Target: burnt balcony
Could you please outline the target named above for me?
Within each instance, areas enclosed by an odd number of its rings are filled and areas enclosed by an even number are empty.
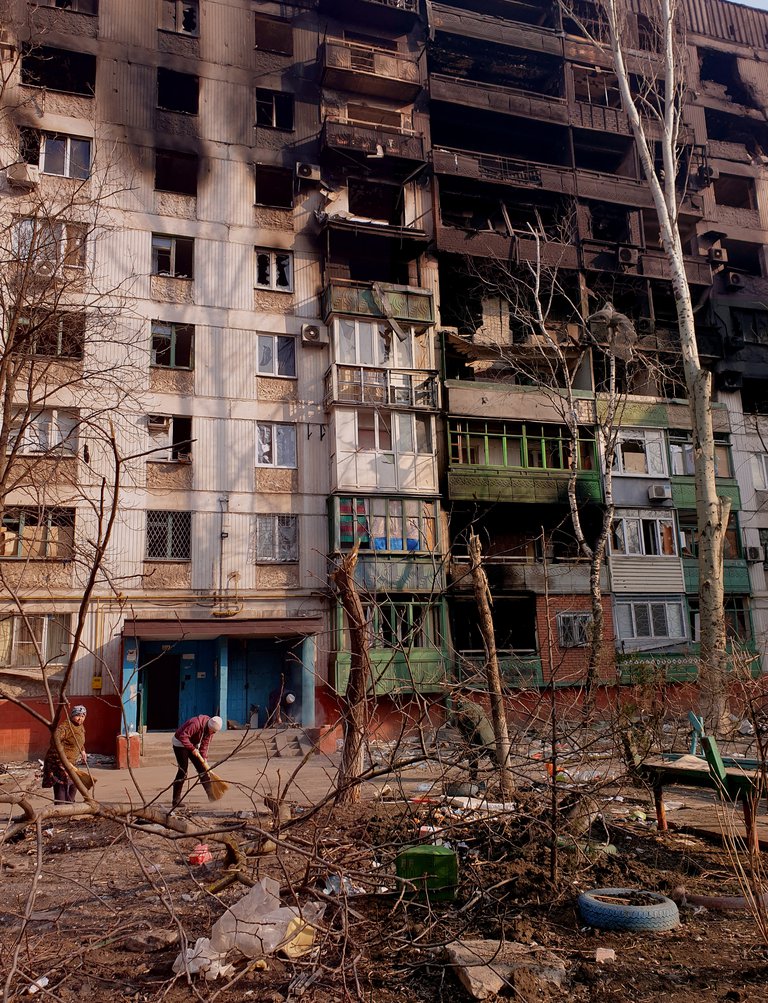
[[[430,95],[432,100],[468,106],[488,111],[534,119],[540,122],[547,122],[564,125],[568,124],[568,107],[564,98],[545,95],[521,89],[434,73],[430,77]]]
[[[631,131],[627,117],[621,109],[581,101],[577,101],[569,107],[569,120],[571,125],[577,128],[590,129],[605,133],[616,135],[630,135]]]
[[[322,69],[322,86],[394,100],[412,101],[421,89],[419,64],[413,56],[338,39],[330,39],[320,46],[319,58]]]
[[[473,229],[447,225],[440,221],[436,228],[436,241],[438,249],[448,253],[470,255],[476,257],[487,257],[505,261],[521,262],[526,261],[536,262],[541,259],[545,265],[573,269],[578,268],[578,253],[576,247],[555,241],[538,244],[529,235],[488,230],[477,231]]]
[[[651,251],[639,247],[589,240],[583,240],[581,246],[584,268],[589,271],[606,272],[618,272],[623,274],[670,280],[672,276],[667,256],[661,251]],[[712,273],[711,266],[707,259],[702,257],[685,257],[686,274],[689,282],[696,285],[712,285]]]
[[[337,404],[362,404],[366,406],[380,406],[435,410],[438,405],[438,383],[436,375],[422,371],[407,371],[338,364],[330,367],[325,376],[325,407]]]
[[[556,28],[542,26],[515,20],[515,11],[511,9],[508,17],[502,18],[459,9],[453,6],[433,2],[431,6],[431,27],[435,30],[465,37],[495,42],[533,51],[545,52],[557,55],[561,55],[561,42]]]
[[[548,591],[552,594],[585,594],[590,591],[590,563],[583,559],[557,560],[548,562],[545,568],[543,561],[528,561],[499,557],[485,556],[482,562],[492,591],[541,593]],[[469,558],[457,555],[451,558],[448,571],[449,582],[455,589],[470,591],[472,587]],[[608,572],[604,567],[601,571],[601,584],[604,589],[608,588]]]
[[[414,131],[378,124],[371,124],[340,118],[338,119],[326,119],[321,133],[321,146],[323,150],[337,150],[346,153],[359,153],[367,156],[392,158],[415,161],[424,161],[424,143],[422,135]]]
[[[376,26],[399,31],[408,31],[419,17],[419,0],[320,0],[318,7],[320,13],[348,20],[354,13],[372,27]]]
[[[432,293],[421,288],[395,284],[337,279],[332,279],[322,292],[322,312],[326,323],[332,315],[339,314],[392,320],[421,326],[434,324],[434,317]]]

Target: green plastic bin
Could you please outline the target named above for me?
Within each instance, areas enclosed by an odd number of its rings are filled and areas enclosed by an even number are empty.
[[[432,902],[455,900],[458,884],[458,859],[455,851],[447,847],[430,845],[420,845],[405,848],[396,858],[396,872],[399,877],[412,882],[420,899],[427,899]]]

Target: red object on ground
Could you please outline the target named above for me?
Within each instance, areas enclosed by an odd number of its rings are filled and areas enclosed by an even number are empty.
[[[213,858],[207,844],[203,844],[201,843],[196,846],[188,858],[188,862],[193,865],[200,865],[211,862]]]
[[[116,745],[116,769],[136,768],[140,767],[141,740],[140,736],[134,733],[127,736],[123,735],[117,736]]]

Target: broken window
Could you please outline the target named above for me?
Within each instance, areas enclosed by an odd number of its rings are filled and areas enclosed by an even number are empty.
[[[674,520],[671,514],[660,516],[642,516],[639,512],[614,519],[611,535],[611,553],[632,556],[675,556],[677,552],[674,527]]]
[[[98,0],[47,0],[47,5],[60,9],[70,10],[76,12],[94,15],[98,13]]]
[[[436,519],[435,502],[394,498],[343,497],[338,499],[338,547],[343,550],[352,549],[356,542],[361,550],[408,552],[423,551],[432,552],[436,546]]]
[[[733,329],[742,337],[745,342],[755,344],[768,345],[768,311],[736,307],[730,309]]]
[[[22,47],[21,70],[21,83],[31,86],[41,87],[54,91],[93,97],[95,92],[96,66],[96,57],[87,53],[77,52],[46,46],[34,46],[26,42]]]
[[[161,29],[176,33],[194,36],[198,35],[199,19],[199,0],[161,0]]]
[[[147,458],[156,461],[167,461],[190,462],[192,453],[192,418],[184,416],[158,415],[149,415],[147,425],[152,451]]]
[[[20,131],[20,155],[24,162],[38,166],[41,172],[81,180],[87,179],[90,173],[91,151],[91,141],[85,138],[69,136],[62,134],[41,132],[23,127]]]
[[[290,336],[268,335],[259,335],[257,349],[257,371],[260,375],[290,377],[296,377],[296,339]]]
[[[396,602],[382,601],[374,605],[364,606],[370,646],[374,648],[404,647],[413,648],[425,648],[441,643],[437,620],[438,606],[422,601],[410,601],[404,596]]]
[[[53,452],[65,454],[74,454],[77,450],[78,411],[46,408],[32,413],[26,410],[12,414],[8,442],[8,452],[14,451],[18,454],[27,455]]]
[[[752,638],[752,631],[748,597],[728,595],[724,596],[724,608],[726,635],[729,640],[748,641]],[[692,638],[697,643],[700,639],[700,601],[698,596],[689,596],[688,600],[689,610],[689,620]]]
[[[168,560],[189,561],[191,557],[191,533],[192,513],[187,511],[169,511],[149,510],[147,514],[147,540],[146,557],[150,560]]]
[[[511,599],[497,596],[494,600],[492,614],[496,643],[500,654],[536,654],[536,618],[535,600],[534,596]],[[455,649],[465,656],[482,658],[482,665],[485,664],[485,649],[477,606],[471,599],[463,600],[456,599],[450,604],[452,633]]]
[[[699,539],[699,532],[697,516],[695,510],[683,510],[678,512],[681,555],[685,558],[697,558],[699,553],[698,545]],[[723,557],[727,560],[740,559],[739,539],[735,513],[731,512],[725,534],[724,540]]]
[[[284,292],[291,292],[293,287],[293,256],[291,252],[256,248],[256,274],[255,287]]]
[[[590,613],[558,613],[557,617],[558,645],[561,648],[584,647],[590,643],[593,618]]]
[[[199,158],[197,154],[184,153],[173,151],[156,150],[155,159],[155,190],[159,191],[191,196],[197,196],[199,165]]]
[[[614,453],[613,464],[614,472],[618,474],[655,476],[662,477],[666,475],[664,434],[662,430],[654,429],[638,429],[621,431],[617,434],[617,442]]]
[[[754,179],[747,177],[723,174],[715,179],[713,185],[715,200],[718,205],[737,208],[753,209],[757,207],[755,196]]]
[[[643,14],[636,14],[638,46],[641,50],[648,52],[659,52],[661,41],[659,29],[648,16]]]
[[[621,640],[685,640],[686,634],[682,599],[674,598],[666,600],[659,596],[652,599],[624,600],[616,602],[616,625],[617,637]]]
[[[574,154],[575,166],[579,169],[601,172],[634,179],[636,175],[633,141],[628,137],[584,130],[574,130]]]
[[[257,422],[257,455],[256,462],[258,466],[266,466],[286,468],[295,468],[297,464],[296,426],[292,424]]]
[[[14,350],[21,353],[50,358],[73,359],[82,359],[84,353],[86,317],[83,311],[58,311],[52,314],[46,311],[39,323],[29,318],[24,318],[19,322],[14,339]]]
[[[52,276],[60,266],[79,268],[85,266],[87,226],[82,223],[45,220],[27,217],[15,221],[12,228],[11,239],[13,253],[19,261],[30,262],[30,267],[42,276]]]
[[[265,514],[255,516],[256,526],[256,563],[294,563],[298,561],[298,516],[287,514]]]
[[[430,368],[428,356],[428,339],[418,335],[412,327],[401,328],[405,337],[399,338],[385,322],[354,320],[350,318],[340,318],[335,325],[338,361],[350,365],[374,366],[403,369]]]
[[[265,127],[286,130],[293,130],[293,94],[262,88],[256,88],[256,125]]]
[[[71,614],[28,615],[16,614],[5,614],[0,616],[0,666],[8,668],[40,668],[41,658],[46,666],[60,665],[67,661],[70,649],[71,627]]]
[[[631,242],[631,236],[629,226],[629,215],[626,209],[620,206],[608,203],[590,203],[591,235],[593,239],[613,243],[625,244]]]
[[[720,243],[728,256],[728,268],[733,269],[747,275],[758,276],[762,275],[761,249],[762,245],[745,241],[741,241],[722,238]]]
[[[177,278],[192,279],[194,274],[194,238],[152,234],[152,274]]]
[[[403,124],[402,116],[400,112],[368,105],[364,105],[353,103],[347,103],[347,119],[352,122],[374,125],[383,125],[401,129]]]
[[[151,365],[155,367],[188,370],[193,368],[195,326],[188,324],[182,324],[153,320],[151,327],[152,340],[151,347]]]
[[[254,16],[255,30],[255,49],[287,55],[293,55],[293,35],[291,22],[280,18],[255,12]]]
[[[694,463],[694,451],[691,431],[669,431],[670,445],[671,474],[693,476],[695,472]],[[729,445],[727,439],[721,435],[715,437],[715,470],[716,476],[729,478],[733,476]]]
[[[759,107],[752,94],[742,79],[739,71],[737,54],[713,49],[700,48],[698,52],[699,60],[699,74],[701,82],[711,94],[714,89],[705,85],[712,84],[717,85],[723,96],[738,104],[751,108]]]
[[[355,179],[350,179],[348,183],[348,198],[349,212],[360,217],[381,220],[393,225],[401,225],[402,221],[403,201],[403,193],[402,188],[398,186]]]
[[[705,108],[706,131],[710,141],[725,142],[743,146],[751,157],[756,158],[768,153],[768,127],[765,122],[758,121],[743,115],[735,114],[709,108]]]
[[[621,99],[616,75],[611,71],[596,67],[573,66],[573,75],[575,95],[577,101],[608,108],[621,109]]]
[[[8,559],[36,559],[69,560],[73,558],[75,512],[71,509],[8,508],[3,514],[2,525],[4,532],[1,557]]]
[[[199,80],[197,76],[168,69],[160,66],[157,72],[157,105],[159,109],[191,115],[198,115],[199,97]]]
[[[255,204],[275,208],[284,208],[289,209],[293,207],[294,185],[294,176],[292,171],[280,168],[257,165],[255,169]]]
[[[450,464],[565,470],[572,468],[571,438],[567,430],[556,425],[467,419],[452,421],[449,430]],[[586,470],[594,469],[594,441],[589,438],[586,430],[582,430],[579,445],[580,452],[579,469]]]

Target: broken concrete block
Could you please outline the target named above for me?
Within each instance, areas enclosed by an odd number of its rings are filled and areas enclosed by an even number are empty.
[[[122,944],[124,949],[132,952],[159,951],[178,942],[179,937],[177,929],[168,930],[158,929],[142,934],[134,935],[125,939]]]
[[[560,958],[542,948],[513,942],[503,942],[496,940],[467,940],[450,943],[445,948],[450,963],[455,969],[457,976],[466,989],[475,999],[485,1000],[514,985],[516,976],[523,975],[539,984],[541,989],[562,988],[566,974],[565,964]]]
[[[614,949],[604,948],[597,948],[595,954],[595,961],[598,963],[602,963],[616,960],[616,954]]]

